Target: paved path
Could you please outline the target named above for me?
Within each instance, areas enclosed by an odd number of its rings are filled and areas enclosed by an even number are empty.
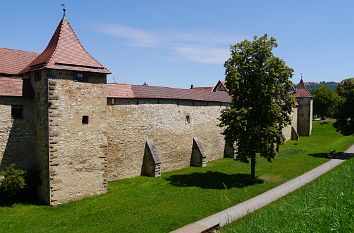
[[[344,162],[346,160],[335,159],[331,159],[331,160],[308,172],[283,184],[264,193],[246,201],[227,209],[193,223],[173,231],[173,233],[199,233],[212,227],[219,224],[221,226],[225,225],[254,211],[261,208],[278,199],[285,196],[291,192],[311,182],[320,176]],[[345,153],[354,153],[354,144],[350,148],[345,151]]]

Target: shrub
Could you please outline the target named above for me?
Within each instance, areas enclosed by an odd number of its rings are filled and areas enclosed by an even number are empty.
[[[11,164],[11,165],[4,167],[3,171],[1,172],[0,173],[3,177],[2,182],[1,180],[0,188],[3,193],[5,197],[6,201],[11,203],[15,199],[19,192],[23,190],[26,186],[25,177],[26,172],[20,169],[15,169],[15,164]]]

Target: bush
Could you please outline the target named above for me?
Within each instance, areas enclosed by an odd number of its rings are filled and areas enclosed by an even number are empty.
[[[25,177],[26,172],[22,170],[18,169],[15,168],[15,164],[11,164],[11,165],[4,167],[3,171],[1,172],[0,173],[3,177],[3,178],[0,184],[0,189],[2,192],[6,202],[9,203],[13,202],[17,196],[25,187],[26,186]]]

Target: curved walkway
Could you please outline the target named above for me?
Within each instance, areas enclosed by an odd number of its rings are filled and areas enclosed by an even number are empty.
[[[200,233],[207,230],[223,226],[261,208],[282,197],[311,182],[320,176],[344,162],[346,160],[336,159],[331,159],[331,160],[313,169],[308,172],[285,183],[262,194],[222,211],[191,224],[185,226],[172,232],[174,233]],[[354,154],[354,144],[350,148],[345,151],[346,154]]]

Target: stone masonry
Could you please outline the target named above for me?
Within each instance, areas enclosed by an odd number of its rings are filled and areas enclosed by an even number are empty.
[[[198,166],[203,166],[209,161],[224,157],[234,157],[232,144],[225,142],[223,130],[219,125],[220,112],[227,107],[230,99],[224,82],[219,81],[215,87],[203,87],[192,89],[182,89],[162,87],[149,87],[145,85],[107,85],[107,76],[110,72],[91,56],[83,47],[64,15],[45,50],[40,54],[18,50],[0,49],[0,169],[8,164],[15,163],[18,168],[39,171],[38,197],[42,202],[51,205],[56,205],[81,198],[106,192],[108,180],[122,179],[141,175],[144,171],[144,154],[149,156],[150,175],[157,176],[162,172],[190,166],[192,156],[198,159]],[[292,124],[283,130],[284,137],[289,140],[297,131],[299,135],[310,135],[312,128],[312,99],[301,80],[297,93],[298,107],[293,109]],[[11,112],[17,106],[22,106],[22,117],[13,119]],[[150,163],[153,151],[158,151],[159,159],[155,155],[154,163]],[[31,96],[24,95],[26,88],[31,89]],[[150,154],[146,153],[146,144],[150,150]],[[198,142],[192,140],[198,137]]]

